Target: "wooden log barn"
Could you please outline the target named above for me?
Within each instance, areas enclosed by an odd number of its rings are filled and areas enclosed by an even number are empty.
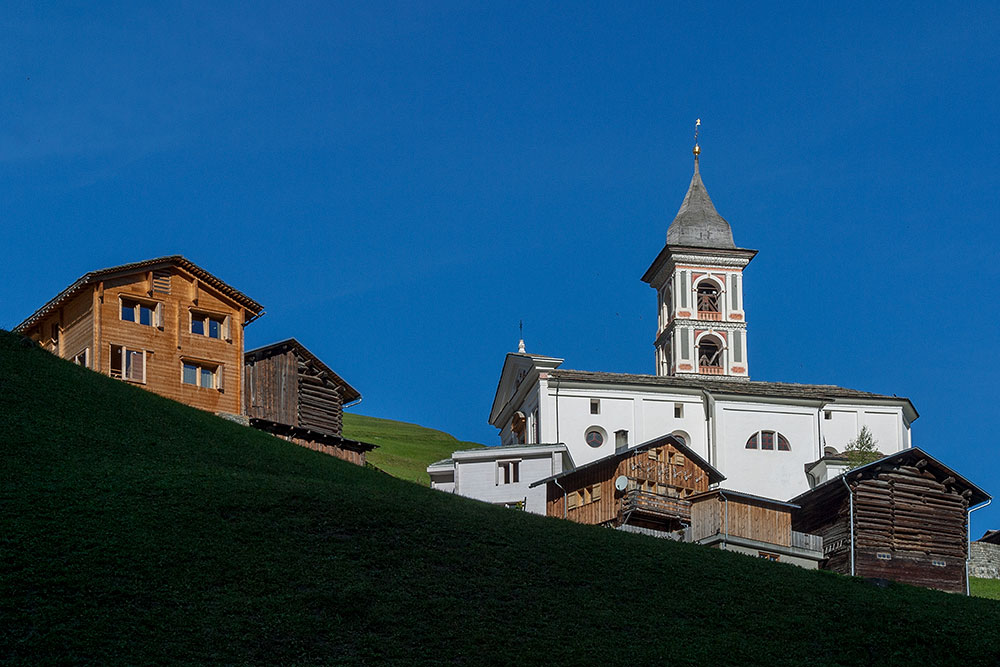
[[[691,523],[691,495],[708,490],[710,485],[720,483],[725,477],[681,441],[671,435],[665,435],[578,468],[537,481],[529,486],[547,485],[547,515],[587,524],[602,524],[617,527],[627,526],[663,534],[681,530]]]
[[[342,438],[343,404],[360,400],[361,394],[295,339],[292,338],[246,352],[244,356],[244,413],[250,420],[250,426],[264,430],[293,443],[361,465],[365,465],[367,452],[373,450],[376,445]]]
[[[241,406],[244,328],[264,313],[262,305],[182,256],[166,256],[86,273],[13,329],[60,357],[194,407],[217,413],[240,414]]]
[[[871,578],[880,578],[952,592],[967,592],[968,516],[970,507],[989,500],[991,496],[919,448],[910,448],[850,471],[792,499],[800,508],[793,513],[792,521],[794,530],[822,535],[824,542],[824,569]]]

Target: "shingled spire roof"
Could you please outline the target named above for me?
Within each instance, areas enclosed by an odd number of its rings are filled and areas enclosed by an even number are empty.
[[[729,223],[717,212],[708,194],[700,175],[697,155],[696,153],[694,173],[686,195],[676,216],[667,231],[667,246],[680,246],[736,249]]]

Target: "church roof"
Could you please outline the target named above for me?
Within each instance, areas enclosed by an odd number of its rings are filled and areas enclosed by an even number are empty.
[[[572,381],[703,390],[719,395],[762,396],[760,397],[823,400],[876,400],[897,402],[909,405],[916,419],[917,414],[908,398],[879,394],[829,385],[806,384],[692,377],[664,376],[555,369],[548,372],[550,378]]]
[[[666,242],[668,246],[683,246],[732,249],[736,248],[729,223],[717,212],[701,178],[696,157],[695,170],[689,188],[678,212],[668,229]]]

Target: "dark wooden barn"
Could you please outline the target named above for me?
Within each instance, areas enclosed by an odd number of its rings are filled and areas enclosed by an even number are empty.
[[[801,508],[792,513],[793,530],[821,535],[824,541],[824,569],[871,578],[881,578],[953,592],[965,592],[968,551],[968,508],[990,498],[984,491],[919,448],[910,448],[850,471],[792,499]]]
[[[361,465],[365,464],[365,455],[376,445],[345,439],[342,434],[344,404],[360,400],[361,394],[296,340],[292,338],[246,352],[244,356],[244,413],[250,420],[251,425],[308,448],[324,452]]]

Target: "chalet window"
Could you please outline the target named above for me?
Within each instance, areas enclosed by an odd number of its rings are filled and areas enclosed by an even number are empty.
[[[146,326],[162,327],[162,303],[142,301],[134,299],[122,297],[120,300],[121,306],[120,317],[122,321],[134,322]]]
[[[785,436],[775,431],[765,430],[753,434],[747,441],[745,447],[747,449],[758,449],[767,450],[790,451],[790,443]]]
[[[222,369],[221,365],[192,361],[182,361],[182,383],[203,388],[222,390]]]
[[[590,503],[601,500],[601,488],[600,484],[595,484],[583,488],[578,491],[567,494],[567,508],[572,509],[577,508]]]
[[[600,399],[591,399],[590,404],[590,414],[600,414]]]
[[[146,356],[145,351],[133,349],[118,345],[110,345],[110,376],[116,378],[134,382],[145,383],[145,374]]]
[[[519,460],[510,460],[506,461],[498,461],[497,466],[497,485],[503,485],[517,483],[519,482]]]
[[[772,553],[762,551],[758,552],[758,558],[759,558],[774,562],[780,562],[780,555]]]
[[[191,328],[190,330],[192,334],[205,336],[210,338],[231,340],[229,323],[230,319],[228,316],[207,313],[191,310]]]
[[[72,357],[71,360],[74,364],[89,368],[89,348],[86,348],[80,352]]]

